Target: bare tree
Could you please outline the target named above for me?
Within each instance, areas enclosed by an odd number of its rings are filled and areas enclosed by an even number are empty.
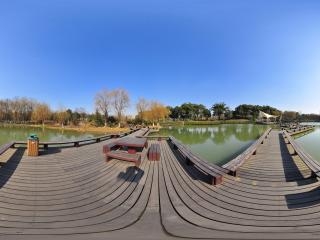
[[[109,118],[109,113],[111,105],[112,95],[113,95],[112,92],[109,91],[105,89],[97,93],[95,97],[95,103],[96,109],[104,115],[105,125],[106,126],[107,126],[108,116]]]
[[[115,112],[119,121],[119,126],[124,112],[124,111],[129,105],[130,101],[129,96],[126,90],[122,89],[117,89],[112,91],[112,101]]]
[[[56,113],[56,118],[59,123],[62,126],[60,127],[64,127],[64,123],[68,120],[69,114],[66,109],[65,107],[61,106],[60,106],[58,111]]]
[[[36,105],[32,114],[32,119],[36,121],[41,122],[44,127],[44,122],[50,118],[51,111],[48,105],[44,103],[40,104],[38,104]]]
[[[23,97],[24,98],[15,97],[14,99],[10,100],[8,99],[4,100],[0,100],[0,120],[7,121],[12,121],[15,123],[24,123],[30,120],[34,105],[35,105],[35,100],[33,100]]]
[[[136,107],[138,114],[139,119],[144,120],[146,120],[146,112],[148,108],[149,104],[147,100],[143,98],[139,98],[138,103],[137,101]]]
[[[9,121],[11,116],[10,105],[10,100],[8,99],[4,100],[0,100],[0,121]]]
[[[20,105],[18,101],[18,98],[14,98],[14,99],[10,101],[10,107],[12,114],[12,119],[14,123],[18,123],[20,119]]]
[[[21,103],[21,117],[23,122],[27,122],[27,121],[31,120],[32,113],[35,105],[36,105],[36,101],[31,99],[26,98],[24,97],[19,100]]]

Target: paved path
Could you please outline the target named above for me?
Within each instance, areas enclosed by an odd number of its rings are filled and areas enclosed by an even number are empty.
[[[38,157],[27,157],[23,148],[16,149],[6,164],[0,168],[0,239],[105,239],[177,239],[186,238],[209,239],[320,239],[320,185],[316,178],[312,178],[309,170],[299,158],[292,158],[287,147],[278,131],[272,131],[266,141],[258,149],[257,154],[253,156],[240,168],[238,177],[225,176],[223,184],[216,186],[209,185],[201,180],[206,177],[193,167],[185,165],[184,161],[178,153],[172,150],[166,141],[160,141],[162,155],[159,162],[149,162],[146,157],[146,149],[142,154],[142,162],[138,171],[131,163],[115,160],[105,163],[101,148],[105,142],[74,148],[51,149]]]

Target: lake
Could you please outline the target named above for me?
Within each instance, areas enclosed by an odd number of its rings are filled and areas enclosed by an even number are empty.
[[[235,157],[242,152],[267,129],[268,126],[251,124],[223,124],[221,125],[195,126],[174,127],[161,129],[156,135],[171,135],[175,137],[191,148],[195,152],[205,159],[218,165],[222,165]],[[41,142],[42,141],[61,141],[85,139],[95,137],[102,134],[83,133],[75,131],[65,130],[45,129],[34,127],[0,126],[0,145],[4,144],[10,141],[26,141],[29,135],[33,133],[37,134]],[[317,126],[314,131],[304,136],[297,138],[296,141],[301,144],[304,149],[316,160],[320,161],[320,153],[319,149],[320,139],[320,126]]]
[[[295,139],[304,149],[307,153],[309,153],[315,160],[320,161],[320,152],[319,148],[320,144],[320,126],[318,125],[317,124],[314,131],[312,131],[312,132],[300,137],[300,136]]]
[[[235,157],[245,150],[249,146],[264,133],[268,126],[264,125],[248,124],[221,124],[223,125],[193,126],[189,126],[165,128],[161,129],[156,135],[172,135],[186,145],[190,147],[192,151],[193,151],[208,161],[218,165],[222,165]]]
[[[31,134],[35,134],[39,137],[40,141],[60,141],[75,140],[89,138],[101,135],[102,134],[98,134],[84,133],[75,131],[65,130],[59,130],[35,127],[15,126],[0,126],[0,145],[16,140],[19,141],[27,141],[28,136]]]

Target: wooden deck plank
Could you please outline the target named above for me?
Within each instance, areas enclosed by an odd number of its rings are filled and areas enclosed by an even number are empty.
[[[225,175],[223,183],[217,186],[213,186],[203,181],[204,176],[193,166],[188,166],[182,157],[165,141],[149,141],[149,146],[153,143],[160,144],[161,152],[160,161],[148,161],[146,148],[141,155],[142,161],[139,170],[135,169],[132,163],[113,160],[106,164],[101,150],[103,145],[113,139],[77,148],[50,148],[46,153],[34,158],[26,156],[23,149],[17,148],[0,170],[0,235],[6,239],[57,239],[122,239],[130,237],[132,239],[175,239],[179,238],[228,239],[317,239],[320,233],[320,184],[300,158],[291,154],[290,146],[284,143],[278,131],[273,130],[263,144],[258,146],[256,155],[252,155],[238,170],[238,177]],[[141,131],[133,134],[139,136],[145,132]]]

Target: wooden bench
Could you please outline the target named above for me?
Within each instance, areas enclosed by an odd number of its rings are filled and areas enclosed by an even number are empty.
[[[312,158],[309,154],[305,152],[301,146],[297,143],[287,131],[283,131],[283,134],[285,138],[286,138],[288,142],[286,143],[291,144],[291,145],[294,151],[294,154],[297,154],[306,165],[312,172],[314,176],[319,177],[320,177],[320,163]]]
[[[159,161],[160,159],[161,153],[160,149],[160,145],[155,143],[152,143],[150,147],[148,153],[148,159],[151,161]]]
[[[1,146],[0,147],[0,155],[1,155],[5,152],[10,148],[14,147],[15,143],[16,142],[10,142]]]
[[[235,158],[230,161],[222,166],[224,168],[228,170],[230,172],[227,174],[234,176],[238,175],[237,174],[237,170],[246,160],[250,158],[251,155],[255,155],[258,147],[259,145],[264,143],[264,141],[267,137],[271,130],[271,128],[268,128],[261,137],[257,140],[249,147],[242,153]]]
[[[141,161],[141,155],[137,154],[132,154],[128,153],[125,151],[118,150],[116,151],[113,150],[106,153],[106,161],[108,162],[110,158],[117,159],[127,161],[134,162],[137,168],[140,165]]]
[[[208,162],[202,159],[198,156],[191,152],[191,150],[184,145],[179,141],[173,137],[171,135],[169,138],[169,142],[171,142],[175,150],[179,150],[180,154],[185,158],[187,165],[194,165],[200,170],[209,177],[209,180],[210,184],[215,185],[222,183],[223,179],[223,175],[228,173],[228,170],[214,164]]]
[[[103,146],[103,153],[106,154],[111,151],[116,149],[117,148],[118,148],[117,142],[111,142]]]

